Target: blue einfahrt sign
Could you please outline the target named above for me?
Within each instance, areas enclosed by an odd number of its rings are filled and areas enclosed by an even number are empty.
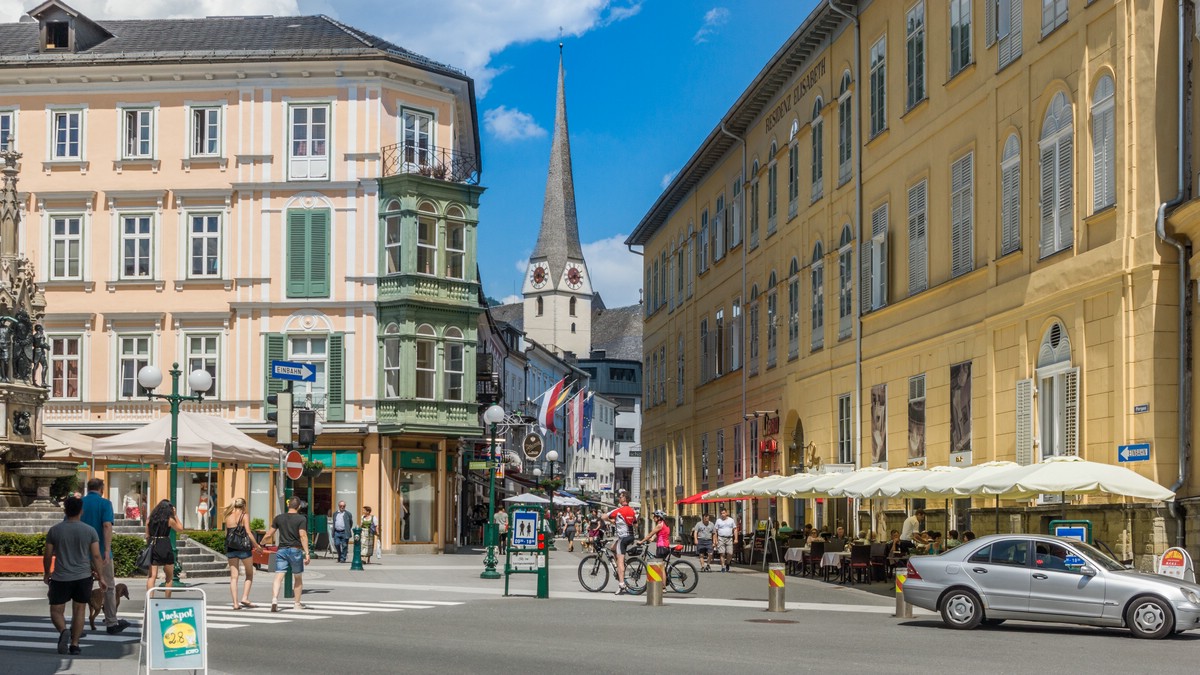
[[[1121,445],[1118,449],[1118,461],[1122,463],[1130,462],[1149,461],[1151,456],[1151,447],[1150,443],[1138,443],[1140,444]]]

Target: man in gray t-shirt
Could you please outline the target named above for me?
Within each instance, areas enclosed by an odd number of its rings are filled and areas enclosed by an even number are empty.
[[[702,515],[702,520],[695,525],[692,532],[695,546],[701,561],[701,572],[710,571],[710,559],[716,536],[716,525],[712,523],[710,514],[706,512]]]
[[[49,587],[48,594],[52,623],[59,632],[58,654],[80,654],[79,643],[92,591],[93,579],[98,577],[101,591],[106,590],[107,586],[101,573],[102,565],[98,535],[95,529],[80,520],[83,506],[82,500],[76,497],[68,497],[64,502],[65,520],[51,527],[47,534],[43,557],[44,581]],[[73,601],[72,624],[69,631],[65,626],[65,606],[68,601]],[[54,569],[51,573],[52,560]]]

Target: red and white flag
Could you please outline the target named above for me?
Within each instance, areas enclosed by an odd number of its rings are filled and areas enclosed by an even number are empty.
[[[538,417],[538,423],[544,433],[557,431],[554,419],[556,410],[562,402],[566,395],[565,386],[565,377],[542,394],[542,399],[541,406]]]
[[[574,448],[578,448],[581,444],[583,425],[583,406],[586,395],[586,388],[578,393],[568,404],[568,445]]]

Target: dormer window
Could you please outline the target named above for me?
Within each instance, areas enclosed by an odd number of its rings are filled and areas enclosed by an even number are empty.
[[[62,21],[45,22],[45,48],[48,50],[69,49],[70,33],[70,26],[68,22]]]

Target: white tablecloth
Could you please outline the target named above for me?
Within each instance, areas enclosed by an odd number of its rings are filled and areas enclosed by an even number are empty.
[[[843,560],[849,556],[849,552],[842,551],[844,552],[831,552],[823,554],[821,561],[821,565],[824,567],[835,567],[840,568]]]
[[[803,561],[803,556],[809,552],[808,548],[793,547],[786,550],[784,558],[786,562],[796,562],[798,563]]]

